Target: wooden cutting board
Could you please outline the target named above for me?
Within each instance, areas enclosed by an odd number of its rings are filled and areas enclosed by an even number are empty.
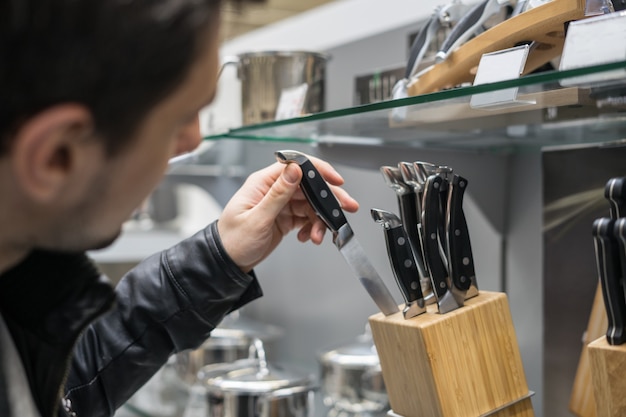
[[[469,82],[473,82],[477,67],[483,54],[507,49],[524,42],[535,41],[539,43],[530,52],[525,66],[524,75],[531,72],[561,55],[565,37],[565,27],[568,22],[585,18],[585,0],[553,0],[547,3],[522,13],[495,26],[470,40],[450,54],[446,60],[435,65],[429,70],[408,86],[408,95],[413,96],[430,93]]]

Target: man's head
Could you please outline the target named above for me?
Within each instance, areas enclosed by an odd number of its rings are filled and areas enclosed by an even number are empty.
[[[208,27],[211,18],[218,12],[219,0],[90,0],[7,0],[0,4],[0,82],[2,97],[0,104],[0,151],[6,152],[11,143],[11,137],[24,121],[38,112],[57,103],[72,102],[84,105],[92,112],[95,131],[106,139],[108,150],[115,151],[125,143],[143,117],[155,103],[167,96],[182,80],[199,47],[200,33]]]
[[[218,63],[218,25],[219,0],[7,0],[0,3],[0,101],[0,191],[4,196],[0,203],[1,231],[0,248],[19,253],[38,247],[49,249],[80,250],[106,245],[116,237],[122,224],[159,181],[172,155],[195,148],[200,140],[197,123],[197,112],[210,101],[215,93]]]

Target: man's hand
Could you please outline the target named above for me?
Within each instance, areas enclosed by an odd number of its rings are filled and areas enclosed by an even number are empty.
[[[248,272],[273,251],[285,235],[294,229],[298,229],[298,240],[302,242],[309,240],[318,245],[323,241],[326,225],[319,219],[306,199],[299,186],[302,173],[298,164],[275,164],[251,174],[243,185],[226,205],[217,225],[223,245],[231,258],[243,271]],[[348,212],[357,212],[358,204],[346,191],[339,187],[344,182],[342,177],[326,162],[313,157],[308,157],[327,182],[343,209]]]

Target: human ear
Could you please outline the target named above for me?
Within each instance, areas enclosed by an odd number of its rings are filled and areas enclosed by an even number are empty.
[[[77,169],[85,164],[79,164],[79,155],[93,132],[93,124],[91,114],[86,107],[79,104],[68,103],[57,105],[43,110],[27,120],[18,130],[11,145],[11,158],[13,170],[16,178],[23,192],[35,200],[42,202],[48,201],[61,193],[72,177],[78,174]]]

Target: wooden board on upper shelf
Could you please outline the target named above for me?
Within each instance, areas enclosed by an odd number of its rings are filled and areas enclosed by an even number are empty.
[[[589,90],[575,87],[519,95],[518,100],[535,104],[526,104],[522,106],[494,108],[472,108],[468,102],[458,103],[443,102],[439,105],[435,102],[421,107],[417,110],[407,110],[405,119],[401,121],[390,116],[390,127],[408,127],[424,125],[435,127],[440,124],[447,128],[452,128],[457,123],[465,130],[468,126],[468,120],[473,119],[481,127],[497,125],[501,126],[544,122],[542,110],[549,108],[557,108],[570,106],[594,116],[598,114],[595,100],[589,97]],[[492,123],[486,123],[489,118]]]
[[[470,40],[451,53],[446,60],[435,65],[408,86],[409,97],[438,91],[473,81],[477,67],[483,54],[511,48],[523,42],[538,42],[527,58],[524,74],[529,73],[558,57],[562,53],[565,35],[565,26],[567,22],[584,18],[585,8],[585,0],[553,0],[509,19],[493,27]]]

